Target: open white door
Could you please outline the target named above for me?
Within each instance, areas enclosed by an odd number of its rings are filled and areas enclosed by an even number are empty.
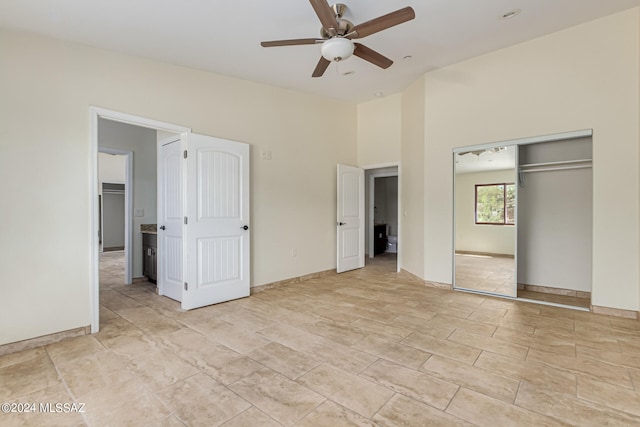
[[[157,262],[158,269],[157,273],[158,293],[178,301],[182,301],[183,287],[183,170],[183,159],[180,138],[162,144],[158,158],[158,235],[158,252],[159,258]]]
[[[338,164],[337,169],[337,272],[339,273],[364,267],[364,230],[365,226],[364,215],[364,170],[360,168]]]
[[[187,156],[186,160],[185,239],[185,270],[182,309],[191,309],[248,296],[250,292],[249,172],[249,145],[192,133],[182,135],[186,138]]]

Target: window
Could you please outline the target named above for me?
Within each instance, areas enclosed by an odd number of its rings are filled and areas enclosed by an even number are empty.
[[[515,183],[501,183],[499,184],[481,184],[475,186],[476,203],[475,204],[475,224],[504,225],[515,225]]]

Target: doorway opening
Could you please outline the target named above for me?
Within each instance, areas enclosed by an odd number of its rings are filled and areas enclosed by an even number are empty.
[[[132,251],[131,209],[132,201],[133,151],[98,146],[98,178],[97,182],[98,200],[98,228],[99,250],[102,259],[119,257],[123,260],[117,264],[122,267],[119,273],[121,283],[130,284],[132,279],[131,259]],[[104,252],[119,252],[112,254],[103,256]]]
[[[366,213],[365,217],[366,229],[366,265],[376,265],[377,267],[399,272],[399,237],[400,233],[399,198],[399,180],[398,165],[381,167],[365,168],[365,197]]]
[[[104,275],[108,269],[100,269],[100,255],[104,254],[103,218],[104,195],[100,194],[101,188],[99,158],[101,154],[121,156],[126,157],[124,192],[125,229],[124,250],[119,254],[114,250],[113,257],[120,255],[119,259],[112,260],[113,269],[121,269],[124,263],[124,283],[129,284],[137,277],[142,277],[142,237],[139,232],[140,224],[147,222],[155,222],[156,198],[155,168],[157,164],[156,149],[158,137],[166,137],[167,133],[177,134],[190,131],[191,129],[96,107],[90,107],[90,127],[91,131],[90,148],[92,158],[91,177],[91,234],[92,238],[91,275],[91,331],[96,334],[99,330],[100,308],[100,271]],[[150,188],[134,188],[139,183],[146,183]],[[119,275],[113,270],[114,280],[121,280]],[[135,177],[133,153],[136,152]]]
[[[100,214],[101,218],[100,229],[100,239],[102,252],[117,251],[125,251],[125,183],[114,183],[102,181],[102,184],[99,189],[101,196],[101,209]]]
[[[92,164],[92,243],[93,247],[91,296],[92,300],[92,333],[98,332],[100,314],[99,225],[101,219],[98,207],[103,204],[98,197],[98,147],[106,146],[124,148],[136,153],[135,171],[131,176],[133,201],[126,210],[134,212],[128,227],[131,231],[132,276],[156,288],[151,281],[158,275],[157,293],[180,301],[182,309],[188,310],[248,296],[250,292],[250,192],[249,144],[192,133],[190,129],[106,110],[91,107],[91,149],[95,160]],[[177,295],[169,295],[166,288],[170,282],[176,285]]]

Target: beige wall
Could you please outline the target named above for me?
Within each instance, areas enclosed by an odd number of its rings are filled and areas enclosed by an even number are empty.
[[[90,272],[91,237],[95,231],[90,229],[91,160],[89,140],[89,106],[93,105],[188,127],[197,132],[251,144],[252,178],[252,285],[258,285],[314,272],[335,268],[335,221],[336,163],[357,164],[357,106],[323,98],[234,79],[199,71],[3,29],[0,33],[0,94],[0,175],[5,183],[2,196],[3,205],[14,207],[3,211],[3,230],[0,234],[0,258],[2,265],[0,283],[0,344],[84,326],[90,323]],[[340,138],[326,138],[326,123],[331,123],[332,129]],[[259,160],[262,149],[272,151],[272,161]],[[290,256],[294,246],[297,250],[297,257]],[[46,218],[34,213],[47,212]]]
[[[450,283],[453,217],[452,147],[590,128],[594,131],[593,304],[637,311],[640,305],[640,175],[640,12],[637,8],[425,74],[399,95],[356,106],[332,100],[16,32],[0,30],[0,149],[0,176],[4,183],[2,198],[5,206],[0,244],[1,275],[0,326],[0,344],[87,325],[90,317],[89,293],[91,240],[90,199],[89,105],[93,105],[189,127],[197,132],[252,144],[252,283],[257,285],[335,267],[335,164],[381,164],[400,160],[400,192],[403,227],[400,238],[401,267],[428,280]],[[366,127],[378,117],[387,118],[380,129]],[[325,138],[326,122],[340,138]],[[272,161],[260,160],[260,150],[272,151]],[[399,136],[400,146],[383,144]],[[47,218],[34,215],[46,206]]]
[[[424,78],[420,78],[410,86],[402,93],[401,142],[401,164],[399,169],[400,203],[401,226],[399,242],[399,251],[401,258],[401,268],[420,277],[425,277],[425,251],[425,213],[424,209],[425,173],[425,127],[425,99],[424,95],[425,83]]]
[[[452,175],[450,156],[453,147],[593,128],[593,305],[638,310],[640,302],[639,266],[639,195],[639,147],[640,9],[636,8],[432,72],[425,76],[426,100],[425,222],[427,227],[425,242],[426,279],[451,283],[451,258],[445,252],[451,241],[452,194],[446,178]]]
[[[524,187],[518,188],[518,283],[590,292],[592,280],[592,234],[593,224],[591,215],[592,207],[592,169],[577,169],[544,173],[532,173],[526,174]]]
[[[402,101],[402,94],[397,94],[359,104],[357,108],[357,117],[358,165],[362,167],[399,162],[401,157]]]
[[[118,183],[125,184],[126,174],[126,157],[122,156],[114,155],[103,153],[98,153],[98,178],[99,182]],[[102,190],[101,185],[98,185],[98,193],[100,194]]]

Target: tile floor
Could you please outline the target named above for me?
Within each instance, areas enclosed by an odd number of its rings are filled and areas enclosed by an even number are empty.
[[[455,281],[457,287],[472,290],[515,297],[516,293],[514,276],[515,268],[515,259],[507,257],[482,255],[464,254],[455,253]]]
[[[320,278],[257,293],[253,297],[188,312],[181,311],[177,303],[156,295],[152,284],[122,285],[122,267],[115,253],[105,254],[101,272],[101,333],[0,357],[0,402],[83,403],[85,413],[50,413],[0,414],[0,425],[188,426],[372,426],[477,425],[481,426],[640,425],[640,322],[594,314],[424,287],[402,274],[393,273],[394,259],[380,258],[363,270]]]
[[[458,288],[513,297],[516,297],[516,292],[514,280],[515,262],[513,258],[482,255],[464,254],[455,254],[456,286]],[[532,300],[549,302],[577,307],[590,308],[591,298],[583,298],[539,292],[530,290],[518,289],[517,297]]]

